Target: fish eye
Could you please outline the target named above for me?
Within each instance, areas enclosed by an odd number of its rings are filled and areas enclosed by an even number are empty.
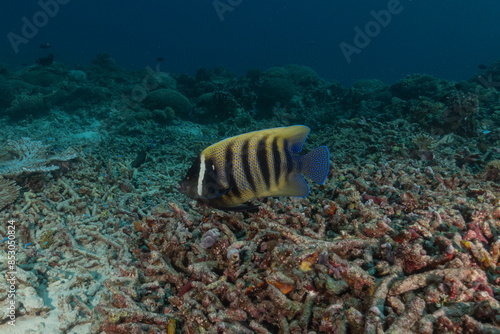
[[[213,194],[214,192],[215,194],[215,189],[213,187],[209,187],[208,189],[209,193]]]

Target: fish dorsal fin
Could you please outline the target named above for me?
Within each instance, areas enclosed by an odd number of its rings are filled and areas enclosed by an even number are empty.
[[[271,129],[270,131],[274,131],[276,136],[283,138],[287,140],[289,144],[289,148],[292,154],[297,154],[301,151],[305,141],[310,131],[309,127],[302,125],[296,125],[294,126]]]
[[[244,134],[228,138],[222,141],[212,145],[205,149],[204,151],[207,156],[213,154],[216,150],[237,140],[242,142],[257,135],[261,137],[266,137],[268,136],[281,138],[287,140],[289,149],[292,154],[297,154],[301,151],[305,141],[310,131],[309,127],[302,125],[293,125],[295,126],[281,127],[251,132]]]

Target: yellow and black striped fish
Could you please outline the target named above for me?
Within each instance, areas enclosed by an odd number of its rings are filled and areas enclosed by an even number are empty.
[[[254,198],[268,196],[307,196],[309,188],[302,176],[302,173],[321,185],[324,182],[329,171],[329,152],[327,146],[321,146],[303,156],[299,156],[306,138],[311,130],[307,126],[298,125],[287,127],[275,128],[252,132],[229,138],[209,146],[200,153],[177,188],[184,194],[191,198],[199,200],[213,207],[229,210],[242,210],[252,208],[243,204]]]

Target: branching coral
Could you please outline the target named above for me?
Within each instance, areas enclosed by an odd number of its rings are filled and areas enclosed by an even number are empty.
[[[11,159],[0,162],[0,176],[15,176],[24,173],[47,172],[59,169],[59,166],[55,165],[59,162],[67,161],[77,157],[76,153],[69,150],[52,156],[49,151],[49,146],[43,144],[39,141],[33,141],[28,138],[23,138],[17,141],[9,140],[4,144],[3,149],[10,153]]]
[[[415,151],[416,155],[425,160],[432,160],[434,157],[433,149],[435,148],[436,142],[431,136],[423,133],[421,133],[412,137],[412,141],[415,146],[416,146],[417,150]]]
[[[6,179],[0,177],[0,210],[1,210],[8,205],[12,204],[18,197],[19,195],[19,191],[20,187],[18,187],[14,181]]]

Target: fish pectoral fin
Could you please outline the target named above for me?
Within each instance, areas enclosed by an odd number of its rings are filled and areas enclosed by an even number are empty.
[[[231,190],[231,187],[230,187],[223,189],[219,189],[215,191],[204,196],[201,196],[197,199],[204,200],[212,200],[220,198],[226,194]]]

